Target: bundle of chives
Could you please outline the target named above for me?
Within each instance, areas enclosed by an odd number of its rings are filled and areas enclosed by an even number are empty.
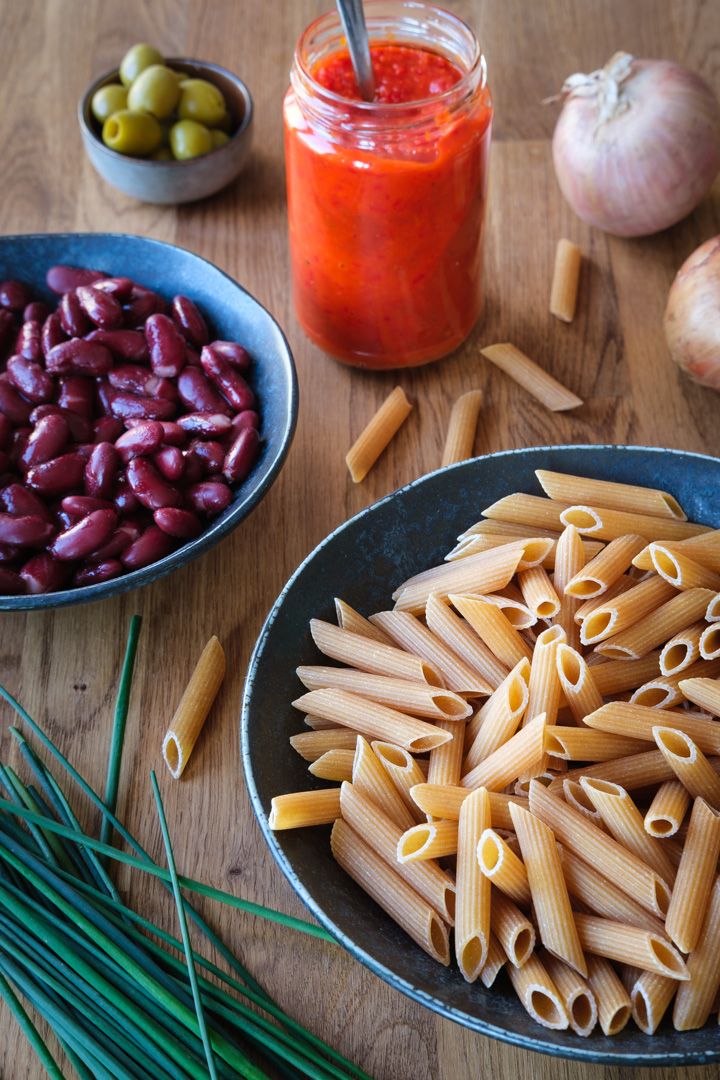
[[[10,798],[0,800],[0,993],[53,1080],[68,1080],[37,1031],[19,996],[48,1021],[77,1077],[87,1080],[271,1080],[269,1075],[317,1080],[371,1080],[367,1075],[280,1010],[183,897],[181,887],[332,941],[328,933],[313,925],[245,901],[177,874],[157,779],[151,775],[169,868],[156,865],[114,814],[123,738],[140,620],[133,618],[116,710],[105,800],[100,799],[32,719],[2,686],[0,693],[104,816],[100,841],[83,832],[55,776],[19,731],[11,728],[38,787],[24,784],[11,768],[0,766],[0,782]],[[162,879],[171,887],[177,907],[181,941],[123,904],[107,871],[110,860],[124,862]],[[190,947],[186,915],[195,920],[232,969],[232,976]],[[130,855],[106,843],[114,829],[137,854]]]

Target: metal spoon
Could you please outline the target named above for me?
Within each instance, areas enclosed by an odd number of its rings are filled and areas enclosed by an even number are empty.
[[[370,102],[375,99],[375,79],[371,61],[369,44],[363,9],[362,0],[336,0],[336,4],[347,43],[350,56],[359,89],[363,99]]]

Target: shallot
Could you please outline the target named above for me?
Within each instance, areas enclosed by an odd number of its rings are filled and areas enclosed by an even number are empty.
[[[639,59],[619,51],[600,71],[569,76],[556,100],[565,99],[553,136],[553,159],[559,185],[571,208],[586,222],[612,234],[628,237],[650,235],[673,225],[693,210],[708,191],[720,167],[720,107],[710,87],[696,73],[669,61]]]
[[[668,344],[672,357],[694,381],[720,392],[720,236],[715,236],[696,249],[682,265],[670,289],[664,320],[664,326]]]

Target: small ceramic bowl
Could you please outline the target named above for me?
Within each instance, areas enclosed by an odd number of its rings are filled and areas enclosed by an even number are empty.
[[[248,89],[238,77],[216,65],[180,58],[169,58],[166,65],[189,77],[204,79],[216,85],[222,92],[234,123],[234,129],[227,143],[203,156],[187,161],[156,161],[124,155],[107,147],[101,140],[101,126],[92,114],[91,101],[96,91],[106,85],[119,82],[119,71],[115,70],[96,80],[85,93],[78,106],[78,118],[85,149],[95,169],[107,182],[125,193],[143,201],[160,204],[176,204],[194,201],[213,195],[235,179],[246,164],[251,146],[253,122],[253,103]]]

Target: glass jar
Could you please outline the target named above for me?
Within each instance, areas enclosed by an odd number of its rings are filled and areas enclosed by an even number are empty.
[[[439,54],[458,69],[459,80],[448,90],[412,103],[390,104],[349,100],[323,87],[314,75],[330,58],[347,51],[339,18],[334,11],[313,22],[298,41],[284,107],[285,140],[293,298],[298,320],[309,337],[326,352],[348,364],[375,369],[398,368],[431,362],[451,352],[468,336],[482,307],[482,256],[492,112],[484,59],[473,31],[453,14],[411,0],[369,0],[364,7],[371,49],[392,45]]]

